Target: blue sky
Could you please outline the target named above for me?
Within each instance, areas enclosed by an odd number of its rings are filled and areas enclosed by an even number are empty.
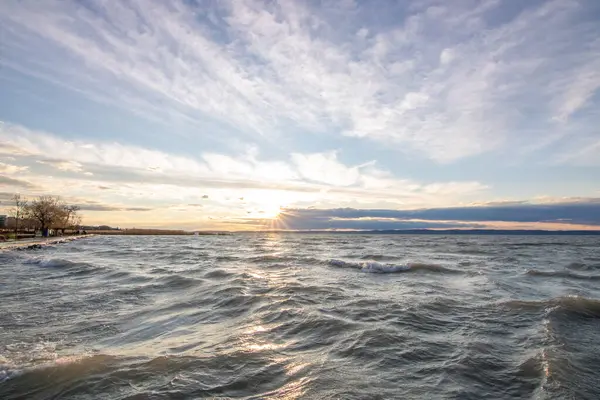
[[[565,229],[595,226],[599,221],[570,218],[562,204],[596,204],[600,194],[600,3],[593,0],[524,1],[383,1],[376,3],[353,1],[32,1],[0,1],[0,199],[4,206],[10,193],[20,192],[25,195],[55,194],[82,206],[86,222],[118,225],[217,229],[260,228],[283,208],[308,217],[302,228],[310,227],[311,217],[301,209],[409,210],[422,209],[448,210],[434,216],[441,227],[458,223],[468,226]],[[538,220],[507,213],[499,220],[492,205],[509,204],[526,208],[558,205]],[[402,214],[398,227],[422,226],[421,216]],[[390,226],[390,220],[355,215],[369,220],[369,226]],[[476,213],[457,213],[455,207],[476,207]],[[348,221],[338,227],[361,225]]]

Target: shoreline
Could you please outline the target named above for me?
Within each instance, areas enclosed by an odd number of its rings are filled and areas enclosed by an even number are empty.
[[[18,249],[27,249],[25,248],[34,249],[41,248],[46,246],[55,244],[68,242],[94,236],[90,234],[82,235],[66,236],[46,238],[25,239],[17,241],[9,242],[0,242],[0,252]]]

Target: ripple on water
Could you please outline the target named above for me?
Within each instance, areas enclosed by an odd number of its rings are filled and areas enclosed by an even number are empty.
[[[597,384],[600,367],[600,289],[596,289],[599,238],[581,238],[444,236],[247,234],[237,236],[162,238],[102,237],[42,250],[0,253],[0,399],[41,398],[253,398],[507,398],[600,398]]]

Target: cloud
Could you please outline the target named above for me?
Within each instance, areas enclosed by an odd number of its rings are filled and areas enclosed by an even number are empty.
[[[3,206],[9,205],[9,208],[13,201],[13,196],[16,194],[13,192],[0,192],[0,204],[5,205]]]
[[[36,161],[41,164],[48,165],[62,171],[75,172],[84,172],[80,163],[75,161],[59,160],[45,159],[47,160],[42,160]]]
[[[514,203],[481,206],[437,208],[412,210],[362,209],[345,208],[331,209],[286,209],[280,215],[279,220],[275,224],[276,228],[293,229],[405,229],[428,228],[481,228],[495,222],[526,223],[557,224],[565,226],[574,225],[600,226],[600,199],[589,198],[585,201],[542,203]],[[266,224],[273,226],[272,221]]]
[[[4,186],[33,190],[31,189],[36,189],[36,185],[24,180],[16,179],[4,176],[0,176],[0,185]]]
[[[19,156],[25,156],[29,154],[20,148],[6,143],[0,143],[0,154],[6,155],[7,154]],[[6,129],[5,125],[1,120],[0,123],[0,131]],[[15,159],[12,156],[8,158]],[[5,158],[7,157],[2,157]]]
[[[596,138],[580,140],[575,146],[571,143],[556,160],[558,164],[566,164],[578,166],[590,166],[595,167],[600,166],[600,139]]]
[[[93,7],[74,1],[33,3],[10,1],[0,2],[0,22],[5,28],[3,67],[69,88],[84,96],[137,112],[152,120],[173,114],[198,126],[214,121],[230,127],[230,135],[276,137],[283,131],[310,132],[319,136],[349,136],[394,146],[400,152],[446,162],[518,145],[539,143],[551,131],[558,140],[568,135],[569,124],[582,117],[590,127],[599,125],[598,115],[580,115],[597,103],[594,97],[600,87],[600,31],[590,2],[562,1],[527,2],[516,5],[498,1],[446,3],[440,1],[388,3],[375,9],[366,4],[332,8],[325,3],[238,1],[225,1],[211,7],[201,7],[193,2],[142,2],[112,2]]]
[[[18,166],[4,163],[0,162],[0,173],[7,174],[12,175],[10,174],[15,174],[19,172],[23,172],[27,170],[29,168],[26,166]]]
[[[313,201],[319,198],[332,204],[340,201],[371,202],[391,201],[401,204],[432,204],[474,194],[485,190],[488,186],[473,181],[420,183],[395,177],[391,172],[379,168],[373,159],[354,166],[348,166],[338,160],[336,151],[317,153],[291,153],[286,160],[273,161],[261,159],[257,151],[253,149],[235,156],[213,153],[202,153],[196,158],[170,154],[162,151],[116,143],[84,141],[68,141],[48,133],[32,131],[6,123],[0,129],[0,139],[19,151],[23,150],[27,154],[26,159],[48,164],[64,172],[85,171],[91,174],[85,177],[85,182],[94,181],[105,187],[107,183],[136,185],[139,190],[156,194],[157,185],[166,186],[160,190],[161,196],[179,197],[181,192],[172,187],[221,190],[244,189],[250,191],[242,197],[260,203],[276,191],[295,193],[295,197],[276,193],[275,199],[284,197],[290,201],[298,200]],[[66,177],[59,177],[51,182],[51,187],[56,188],[58,179],[64,182],[72,182],[66,188],[72,189],[77,181]],[[42,186],[50,184],[46,177],[32,176],[31,180]],[[57,158],[50,160],[46,158],[49,153]],[[119,186],[119,191],[123,193],[126,189]],[[149,171],[148,166],[156,167]]]
[[[433,229],[478,228],[484,227],[484,225],[469,223],[438,221],[401,220],[393,219],[373,219],[367,218],[345,219],[332,219],[320,218],[306,219],[294,214],[283,214],[277,221],[249,219],[238,221],[238,225],[250,225],[258,229],[262,228],[290,230],[396,230],[419,229]]]
[[[111,212],[124,211],[131,212],[148,211],[152,211],[152,208],[144,207],[128,207],[97,203],[82,203],[84,204],[77,204],[81,211],[94,211]]]
[[[79,207],[81,211],[106,211],[110,212],[115,211],[121,211],[121,209],[122,208],[109,205],[101,204],[79,204],[78,207]]]
[[[148,207],[125,207],[127,208],[123,208],[122,211],[133,211],[138,212],[153,211],[153,209]]]
[[[445,48],[440,54],[440,63],[444,65],[451,63],[455,58],[456,56],[455,52],[450,48]]]
[[[303,154],[295,153],[291,155],[292,161],[297,167],[301,176],[309,181],[323,183],[338,186],[351,186],[359,183],[360,174],[359,167],[353,167],[349,168],[338,161],[337,156],[335,152],[327,153]]]
[[[204,208],[204,205],[196,203],[190,203],[188,204],[173,204],[166,208],[166,210],[171,211],[183,212],[192,213],[196,213],[201,210],[200,209]]]

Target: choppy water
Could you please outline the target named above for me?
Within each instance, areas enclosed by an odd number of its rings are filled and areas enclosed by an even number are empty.
[[[600,237],[433,236],[245,234],[232,236],[198,237],[96,237],[40,250],[14,251],[0,254],[0,399],[186,399],[190,398],[357,399],[527,399],[600,399]]]

